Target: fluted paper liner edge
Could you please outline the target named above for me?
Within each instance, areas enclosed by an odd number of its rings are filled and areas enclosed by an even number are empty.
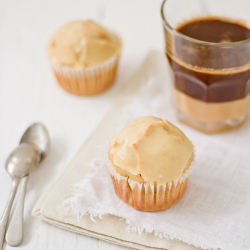
[[[164,185],[153,184],[145,183],[146,182],[140,183],[128,177],[123,176],[116,172],[116,170],[109,159],[107,162],[107,166],[110,173],[114,188],[117,195],[123,201],[136,209],[144,211],[155,211],[167,209],[171,206],[183,196],[185,192],[189,176],[194,165],[195,161],[195,154],[193,151],[193,160],[188,168],[181,176],[177,181],[169,182]]]
[[[96,65],[83,68],[77,68],[66,66],[64,66],[53,63],[51,65],[57,80],[60,86],[66,91],[72,94],[85,96],[98,94],[104,91],[110,87],[114,82],[118,65],[119,59],[119,55],[115,55],[106,61]]]

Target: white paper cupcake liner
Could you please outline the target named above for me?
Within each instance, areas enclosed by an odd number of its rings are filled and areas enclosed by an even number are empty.
[[[151,184],[147,183],[140,183],[128,177],[125,177],[117,173],[115,168],[109,159],[107,164],[113,183],[115,191],[118,197],[128,204],[137,209],[145,211],[156,211],[165,209],[171,206],[178,200],[182,197],[185,191],[188,179],[192,169],[194,165],[194,159],[195,155],[193,153],[193,160],[189,167],[181,176],[177,181],[169,182],[164,185]]]
[[[52,63],[52,67],[58,82],[64,90],[70,93],[77,95],[94,95],[102,92],[108,88],[112,85],[115,79],[119,59],[119,55],[117,55],[112,57],[104,62],[96,65],[84,68],[76,68],[67,66],[63,66],[56,64]]]

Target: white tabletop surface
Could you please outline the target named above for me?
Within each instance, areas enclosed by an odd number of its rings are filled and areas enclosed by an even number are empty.
[[[52,144],[50,155],[30,176],[27,192],[24,217],[24,240],[19,249],[33,250],[78,249],[126,249],[115,245],[88,237],[72,233],[52,226],[42,221],[31,217],[31,212],[38,199],[60,174],[80,147],[95,128],[109,107],[124,83],[137,69],[150,49],[163,50],[163,32],[160,15],[161,0],[148,1],[142,0],[125,1],[119,0],[56,0],[52,1],[26,0],[19,1],[9,0],[0,0],[0,151],[0,217],[4,209],[11,189],[11,179],[4,169],[5,162],[8,155],[18,144],[22,134],[28,126],[37,121],[44,123],[50,132]],[[69,21],[88,18],[93,19],[119,33],[123,41],[123,50],[117,79],[115,85],[105,93],[94,97],[77,97],[64,92],[57,83],[51,71],[45,52],[45,43],[49,36],[62,25]],[[12,249],[6,243],[4,249]]]

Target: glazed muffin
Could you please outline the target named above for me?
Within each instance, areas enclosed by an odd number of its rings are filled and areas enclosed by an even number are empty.
[[[173,205],[176,201],[182,197],[185,191],[190,171],[190,166],[194,157],[194,146],[185,135],[182,131],[168,121],[151,116],[145,116],[131,122],[115,136],[109,149],[109,161],[108,166],[116,193],[119,198],[128,204],[137,209],[145,211],[155,211],[165,209]]]
[[[113,84],[115,79],[119,57],[121,49],[121,41],[117,35],[105,29],[105,28],[90,20],[85,21],[74,21],[67,24],[60,28],[49,40],[47,44],[47,52],[54,72],[58,82],[65,91],[76,95],[94,95],[103,92]]]

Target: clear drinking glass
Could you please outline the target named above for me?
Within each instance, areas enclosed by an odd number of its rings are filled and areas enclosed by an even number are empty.
[[[194,19],[198,20],[203,18],[225,20],[236,23],[245,27],[250,27],[250,0],[166,0],[162,2],[161,12],[164,29],[166,53],[173,85],[177,115],[180,121],[206,133],[212,133],[217,132],[240,125],[246,118],[250,112],[250,38],[235,42],[229,41],[209,42],[192,38],[176,30],[183,24]]]

